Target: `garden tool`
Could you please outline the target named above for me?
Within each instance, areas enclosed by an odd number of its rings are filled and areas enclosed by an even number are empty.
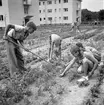
[[[48,61],[44,59],[40,56],[32,52],[28,49],[23,46],[16,43],[11,40],[7,39],[3,39],[6,40],[10,42],[23,49],[28,52],[29,52],[34,55],[43,60],[47,63],[50,63]]]

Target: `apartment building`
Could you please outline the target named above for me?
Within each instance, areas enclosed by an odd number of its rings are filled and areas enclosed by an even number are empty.
[[[78,18],[79,17],[80,22],[81,20],[81,4],[82,0],[39,0],[39,10],[40,24],[51,24],[66,23],[70,23],[75,22]]]
[[[33,20],[36,25],[40,25],[39,16],[39,10],[38,12],[39,8],[39,0],[0,0],[0,27],[5,27],[5,25],[9,23],[23,25],[30,20]]]
[[[71,23],[75,21],[76,21],[77,18],[80,17],[79,19],[81,19],[81,0],[0,0],[0,27],[4,27],[9,23],[23,25],[29,21],[29,20],[33,20],[36,25],[45,24],[50,24],[67,23]]]

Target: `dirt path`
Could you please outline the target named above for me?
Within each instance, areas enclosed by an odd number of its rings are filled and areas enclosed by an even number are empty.
[[[75,85],[69,86],[67,87],[69,91],[68,93],[67,91],[67,95],[66,93],[62,98],[62,105],[81,105],[87,95],[88,95],[89,91],[91,88],[96,82],[97,81],[92,80],[91,82],[90,80],[90,85],[87,87],[85,87],[81,88],[77,86],[79,85]]]
[[[79,86],[75,83],[77,82],[75,81],[72,83],[70,83],[67,77],[62,78],[56,77],[57,84],[63,87],[64,89],[64,94],[61,95],[59,100],[58,101],[57,105],[81,105],[86,97],[88,96],[89,90],[92,89],[90,88],[94,86],[95,83],[96,85],[96,80],[92,80],[90,81],[90,85],[87,87],[77,87]],[[39,100],[39,102],[38,101],[34,101],[36,100],[36,96],[37,92],[35,92],[39,89],[34,86],[36,85],[32,85],[31,88],[31,92],[32,90],[33,96],[31,98],[33,105],[37,102],[37,105],[38,105],[38,104],[40,101],[41,105],[43,104],[41,103],[48,99],[49,95],[48,93],[42,98],[38,98]],[[53,91],[55,91],[54,89]]]

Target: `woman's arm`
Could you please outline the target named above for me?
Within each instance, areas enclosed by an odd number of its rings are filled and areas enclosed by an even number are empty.
[[[50,61],[52,58],[54,45],[54,42],[53,42],[50,47],[50,59],[49,57]]]
[[[12,28],[15,29],[15,26],[11,24],[8,24],[6,28],[4,33],[4,37],[2,38],[6,38],[7,36],[8,31]]]
[[[91,76],[94,72],[98,66],[98,62],[95,58],[91,53],[86,52],[84,55],[85,57],[94,63],[94,65],[91,72],[89,76]]]
[[[64,76],[64,75],[73,65],[76,61],[76,58],[73,58],[69,63],[68,65],[60,76]]]

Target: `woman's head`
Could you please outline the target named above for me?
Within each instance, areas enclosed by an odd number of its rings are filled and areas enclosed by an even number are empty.
[[[76,44],[80,49],[82,52],[86,50],[85,49],[82,43],[80,42],[76,43]]]
[[[84,48],[81,42],[76,43],[77,46],[81,48]]]
[[[26,25],[27,29],[30,34],[34,32],[37,28],[35,24],[31,21],[29,21]]]
[[[72,45],[70,50],[71,54],[75,57],[79,57],[80,55],[80,48],[76,45]]]

